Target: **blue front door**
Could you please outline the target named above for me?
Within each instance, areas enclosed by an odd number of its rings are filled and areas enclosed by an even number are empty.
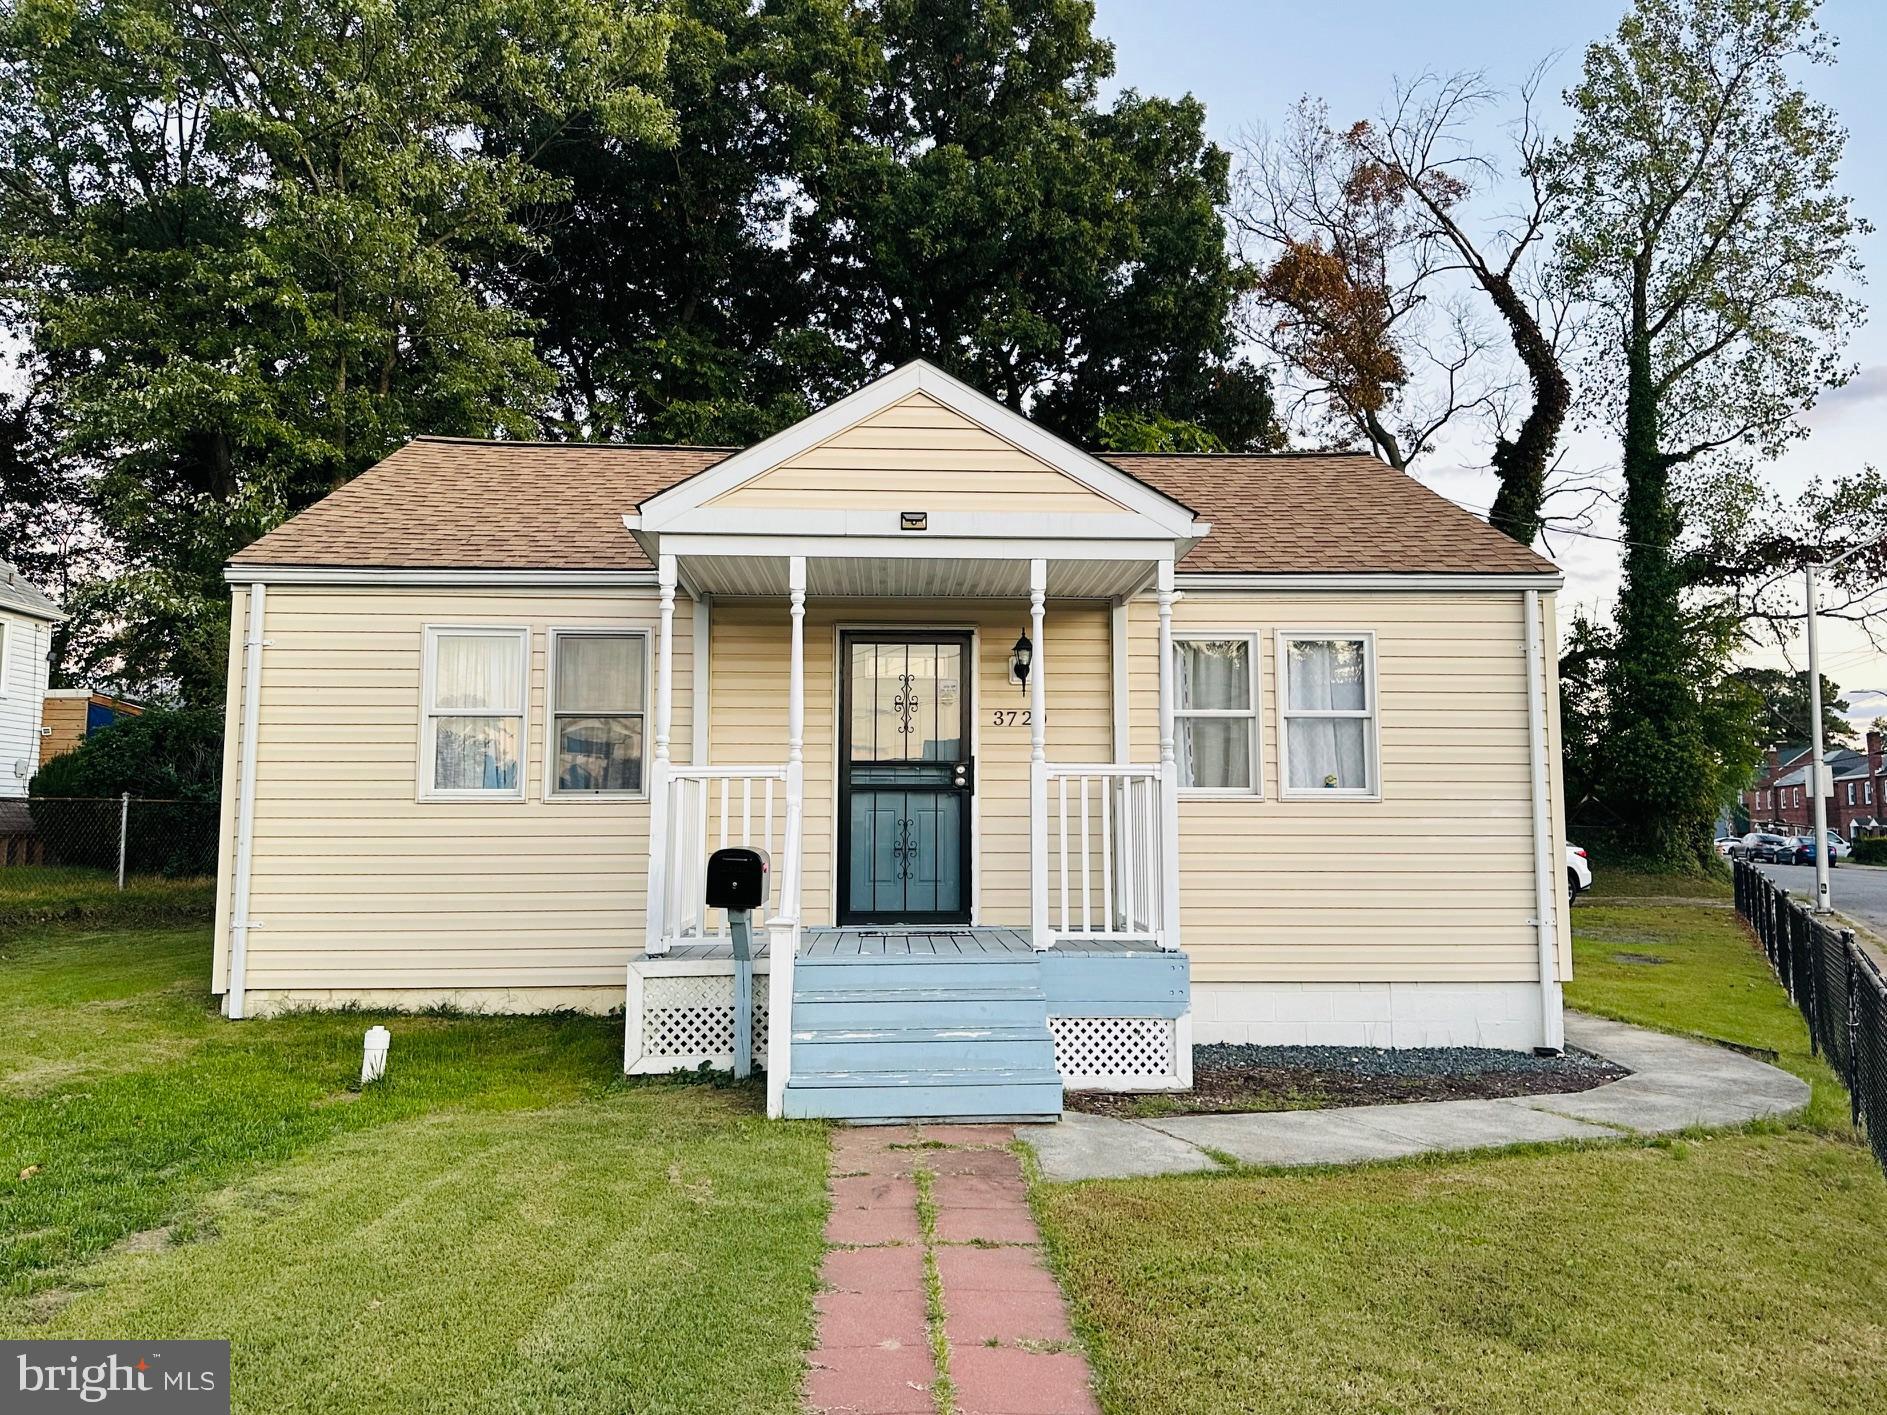
[[[840,780],[840,923],[969,923],[973,765],[970,754],[969,634],[960,632],[858,631],[843,635]]]

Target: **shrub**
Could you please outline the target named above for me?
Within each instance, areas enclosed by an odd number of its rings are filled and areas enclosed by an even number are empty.
[[[29,809],[52,858],[64,864],[116,869],[118,845],[117,818],[104,804],[128,792],[135,800],[126,846],[127,871],[177,877],[212,874],[216,863],[223,725],[221,713],[200,709],[152,709],[139,716],[125,718],[86,738],[77,749],[46,762],[29,783]]]
[[[1854,841],[1851,859],[1856,863],[1887,866],[1887,836],[1871,836]]]

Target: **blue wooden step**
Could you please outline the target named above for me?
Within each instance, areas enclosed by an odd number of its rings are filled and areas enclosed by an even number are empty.
[[[873,1122],[914,1120],[1051,1120],[1060,1115],[1061,1093],[1039,961],[1033,954],[891,955],[802,958],[796,967],[791,1022],[793,1064],[785,1095],[786,1114]]]
[[[796,989],[791,1020],[794,1033],[817,1031],[977,1025],[1046,1027],[1046,1003],[1039,989],[887,989],[800,992]]]
[[[916,1072],[908,1085],[882,1085],[874,1078],[870,1084],[805,1085],[797,1078],[787,1084],[784,1097],[784,1112],[790,1118],[822,1118],[885,1123],[936,1121],[1050,1121],[1060,1119],[1062,1092],[1059,1079],[994,1081],[982,1075],[976,1080],[942,1084],[917,1080]]]
[[[810,1076],[840,1072],[891,1073],[920,1068],[962,1068],[1033,1067],[1047,1074],[1054,1074],[1054,1040],[1044,1026],[946,1026],[893,1029],[874,1028],[821,1030],[794,1034],[794,1074]]]
[[[796,990],[829,992],[856,989],[881,989],[887,987],[952,989],[1027,986],[1040,988],[1040,968],[1032,957],[1015,955],[992,955],[947,961],[920,957],[908,958],[856,957],[800,959],[795,968]]]

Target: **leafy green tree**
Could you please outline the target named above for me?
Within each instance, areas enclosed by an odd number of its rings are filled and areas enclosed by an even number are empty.
[[[1590,46],[1571,102],[1576,129],[1551,158],[1569,199],[1557,257],[1568,290],[1599,308],[1607,335],[1585,368],[1584,402],[1618,429],[1622,441],[1624,576],[1608,684],[1606,747],[1595,790],[1616,816],[1621,844],[1649,863],[1678,867],[1709,859],[1711,819],[1742,771],[1724,725],[1740,711],[1722,693],[1733,636],[1721,597],[1690,595],[1682,545],[1687,515],[1748,483],[1746,472],[1803,432],[1799,416],[1821,388],[1845,377],[1839,349],[1861,310],[1845,287],[1856,273],[1855,240],[1866,228],[1834,185],[1846,137],[1833,111],[1809,98],[1791,75],[1792,66],[1831,60],[1832,45],[1815,24],[1817,0],[1639,0],[1611,39]]]
[[[1219,438],[1199,425],[1156,414],[1148,414],[1122,409],[1102,414],[1096,430],[1096,443],[1104,451],[1177,454],[1192,453],[1218,453],[1226,450]]]
[[[1095,93],[1112,68],[1112,49],[1092,32],[1092,6],[1072,0],[862,0],[844,5],[825,0],[673,0],[670,60],[656,93],[676,112],[679,138],[671,150],[606,149],[582,123],[554,128],[521,110],[487,136],[488,151],[526,155],[572,196],[541,211],[544,249],[514,272],[507,298],[539,323],[538,349],[558,375],[556,426],[564,435],[716,443],[750,443],[908,359],[926,357],[1079,440],[1095,439],[1103,414],[1127,410],[1197,424],[1230,448],[1275,440],[1270,389],[1259,371],[1235,356],[1231,311],[1242,277],[1227,255],[1219,208],[1226,198],[1227,156],[1204,138],[1199,104],[1126,95],[1104,110]]]
[[[1269,390],[1260,371],[1235,356],[1231,312],[1242,278],[1227,253],[1221,210],[1228,200],[1229,157],[1203,136],[1203,110],[1196,100],[1120,95],[1109,108],[1098,106],[1098,87],[1113,71],[1112,47],[1093,33],[1093,6],[1085,0],[866,0],[855,8],[864,81],[839,99],[846,124],[800,179],[810,212],[792,220],[793,242],[820,294],[821,318],[872,373],[923,356],[1076,439],[1091,438],[1103,413],[1117,409],[1150,410],[1204,427],[1231,449],[1263,445],[1275,437]]]
[[[484,142],[487,153],[523,158],[555,180],[553,198],[531,213],[543,243],[503,274],[506,301],[536,321],[539,354],[556,374],[552,429],[565,437],[715,444],[754,442],[849,390],[857,376],[857,360],[837,345],[785,233],[790,214],[803,206],[802,173],[845,121],[838,108],[862,81],[864,53],[848,7],[823,3],[750,4],[747,0],[673,0],[667,64],[651,91],[674,111],[678,139],[668,147],[618,143],[584,114],[566,122],[531,105],[494,112]]]
[[[1757,727],[1757,740],[1763,744],[1808,742],[1810,716],[1807,687],[1803,674],[1770,668],[1747,667],[1735,670],[1733,676],[1748,686],[1762,703],[1762,714]],[[1850,706],[1833,681],[1823,674],[1821,684],[1823,740],[1831,744],[1851,744],[1855,733],[1844,714]]]
[[[238,547],[362,469],[413,432],[530,432],[551,378],[534,353],[525,320],[490,297],[488,272],[532,245],[522,214],[556,195],[556,179],[516,156],[486,156],[470,140],[491,108],[536,108],[549,121],[578,112],[612,143],[663,142],[671,136],[667,112],[643,83],[660,65],[667,26],[643,8],[586,0],[375,0],[282,7],[251,0],[13,0],[0,17],[0,318],[28,350],[29,370],[49,409],[33,459],[58,458],[84,475],[86,500],[112,544],[112,573],[79,591],[71,607],[102,632],[93,653],[193,702],[221,696],[224,658],[221,564]]]

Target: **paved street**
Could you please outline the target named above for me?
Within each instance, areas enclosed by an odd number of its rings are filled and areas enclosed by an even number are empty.
[[[1842,863],[1831,872],[1832,902],[1837,911],[1850,915],[1878,935],[1887,937],[1887,868]],[[1814,869],[1809,866],[1787,866],[1760,864],[1759,868],[1777,883],[1801,898],[1812,900],[1814,895]]]

